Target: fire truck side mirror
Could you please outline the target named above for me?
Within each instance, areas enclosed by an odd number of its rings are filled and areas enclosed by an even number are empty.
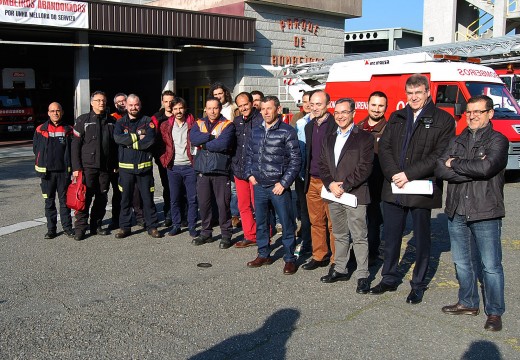
[[[462,108],[462,104],[458,103],[455,103],[454,106],[454,115],[456,116],[460,116],[462,115],[464,110]]]

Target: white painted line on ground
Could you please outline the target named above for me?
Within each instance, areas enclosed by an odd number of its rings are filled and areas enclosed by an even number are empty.
[[[26,221],[6,226],[0,227],[0,236],[7,235],[19,231],[39,226],[46,224],[46,217],[41,217],[43,218],[39,218],[32,220]],[[159,197],[154,197],[155,203],[163,201],[163,197],[161,196]],[[111,212],[112,207],[111,205],[107,205],[106,210]],[[58,224],[60,219],[60,217],[58,214]]]

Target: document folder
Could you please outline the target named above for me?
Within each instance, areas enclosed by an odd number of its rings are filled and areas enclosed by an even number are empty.
[[[433,194],[433,184],[431,180],[415,180],[407,183],[401,188],[398,188],[392,181],[391,185],[393,194],[418,194],[429,195]]]
[[[337,198],[332,192],[329,192],[323,185],[321,193],[321,197],[324,199],[329,200],[343,204],[352,207],[357,207],[357,197],[354,195],[347,193],[343,193],[341,197]]]

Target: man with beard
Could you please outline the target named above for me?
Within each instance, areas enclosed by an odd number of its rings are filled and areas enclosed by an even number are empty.
[[[151,237],[156,238],[163,237],[157,230],[158,223],[156,209],[153,199],[154,189],[153,168],[151,148],[155,140],[155,126],[149,117],[140,114],[141,102],[137,95],[132,94],[127,97],[127,114],[120,119],[116,124],[114,135],[115,142],[119,145],[119,184],[121,188],[122,196],[120,222],[120,230],[116,233],[115,238],[125,238],[131,234],[131,206],[135,186],[138,187],[143,200],[143,210],[148,233]]]
[[[384,178],[382,173],[378,155],[378,144],[386,125],[385,112],[387,108],[387,96],[382,92],[376,91],[369,95],[368,106],[368,116],[357,124],[358,127],[372,134],[374,138],[374,156],[372,172],[368,180],[371,201],[367,208],[368,243],[369,247],[369,265],[375,264],[379,256],[380,238],[380,228],[383,223],[383,219],[381,209],[381,194]]]
[[[420,74],[415,74],[406,79],[405,90],[408,102],[405,108],[392,113],[379,144],[379,157],[383,173],[385,178],[382,191],[383,211],[385,221],[384,232],[384,260],[381,282],[370,290],[370,294],[377,295],[396,290],[402,278],[398,270],[402,239],[408,213],[412,216],[414,238],[416,242],[416,259],[411,282],[411,290],[406,300],[409,304],[417,304],[421,302],[427,285],[426,275],[428,269],[431,244],[431,209],[442,207],[442,179],[435,179],[434,172],[436,162],[454,135],[455,121],[449,113],[436,107],[431,99],[428,78]],[[404,194],[392,189],[392,184],[400,190],[408,183],[415,180],[427,180],[432,182],[433,194]]]

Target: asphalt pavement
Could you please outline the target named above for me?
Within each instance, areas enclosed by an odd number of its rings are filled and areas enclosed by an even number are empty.
[[[441,211],[434,211],[432,218],[433,249],[429,274],[430,282],[422,303],[415,305],[406,304],[414,256],[413,236],[408,225],[404,238],[400,268],[404,279],[397,291],[377,296],[355,294],[356,280],[331,284],[320,283],[319,278],[327,272],[325,267],[310,272],[300,268],[294,276],[283,275],[282,247],[279,236],[275,237],[274,264],[251,270],[245,264],[256,257],[256,248],[220,250],[217,242],[194,247],[186,230],[178,236],[154,239],[135,226],[131,237],[123,239],[95,235],[79,243],[63,235],[51,240],[42,238],[46,231],[43,202],[30,148],[2,147],[0,154],[0,359],[487,359],[520,359],[520,276],[520,228],[516,215],[520,209],[520,183],[512,181],[506,184],[505,193],[507,215],[503,222],[502,242],[506,283],[506,308],[503,331],[494,333],[482,329],[486,319],[482,309],[479,316],[451,316],[441,313],[441,307],[456,302],[458,288],[451,257],[445,217]],[[370,268],[372,284],[379,282],[381,263]],[[161,185],[156,181],[157,209],[162,220]],[[197,267],[198,263],[210,263],[212,267]],[[236,231],[234,239],[242,239],[242,232]],[[302,264],[307,258],[300,258],[298,264]],[[112,215],[107,211],[107,223]]]

